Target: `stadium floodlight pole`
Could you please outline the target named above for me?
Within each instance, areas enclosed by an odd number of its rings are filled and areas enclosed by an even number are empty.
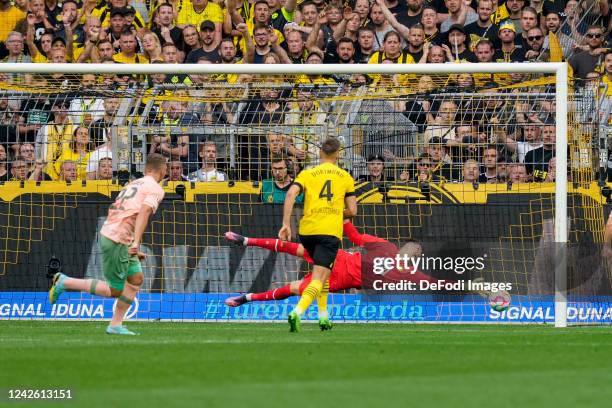
[[[568,238],[567,203],[568,90],[567,63],[555,63],[522,63],[428,64],[281,64],[103,64],[54,64],[16,63],[0,64],[0,73],[75,74],[251,74],[267,75],[308,74],[312,75],[339,74],[445,74],[516,73],[531,73],[556,74],[556,155],[554,236],[556,250],[555,269],[555,327],[567,327],[567,271],[566,246]]]

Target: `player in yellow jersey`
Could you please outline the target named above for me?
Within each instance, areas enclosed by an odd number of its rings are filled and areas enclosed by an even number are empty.
[[[296,197],[304,191],[304,212],[299,225],[299,237],[303,246],[313,258],[312,280],[304,290],[297,305],[288,317],[291,333],[300,331],[300,317],[316,297],[319,309],[319,325],[322,330],[328,330],[332,328],[327,313],[327,297],[329,290],[329,278],[343,236],[343,219],[356,216],[357,210],[354,181],[350,174],[336,165],[339,157],[340,143],[336,138],[328,138],[323,143],[320,150],[321,165],[302,171],[288,190],[284,204],[283,223],[278,235],[281,240],[289,241],[292,235],[290,221]]]

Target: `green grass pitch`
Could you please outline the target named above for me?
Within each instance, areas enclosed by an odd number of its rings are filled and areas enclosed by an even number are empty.
[[[315,325],[304,324],[302,334],[289,334],[285,324],[164,323],[130,323],[128,327],[141,333],[136,337],[112,337],[104,334],[105,322],[59,322],[1,321],[0,329],[0,406],[83,407],[260,407],[480,407],[587,407],[608,406],[612,398],[612,327],[594,327],[557,329],[547,326],[421,325],[337,324],[331,332],[321,333]],[[9,402],[6,397],[8,388],[71,388],[74,394],[73,401],[28,403]]]

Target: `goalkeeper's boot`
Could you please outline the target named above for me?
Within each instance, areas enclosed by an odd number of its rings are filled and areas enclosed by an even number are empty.
[[[319,327],[321,331],[325,331],[330,330],[332,329],[332,325],[329,319],[330,318],[325,317],[323,318],[319,318]]]
[[[106,332],[107,334],[116,335],[129,335],[131,336],[136,335],[138,334],[129,330],[125,327],[121,325],[122,326],[110,326],[110,325],[106,328]]]
[[[290,328],[290,332],[294,332],[296,333],[301,331],[301,324],[300,317],[296,312],[292,311],[289,315],[288,317],[288,321]]]
[[[246,299],[246,294],[243,294],[243,295],[231,297],[226,298],[224,302],[227,306],[234,307],[238,307],[248,302],[247,297]]]
[[[55,304],[58,299],[61,295],[61,294],[65,292],[64,282],[67,278],[67,276],[59,272],[54,275],[52,282],[52,285],[49,291],[49,300],[51,304]]]
[[[246,245],[247,239],[247,238],[241,235],[231,231],[227,231],[224,235],[225,239],[228,241],[237,245],[242,245],[242,246]]]

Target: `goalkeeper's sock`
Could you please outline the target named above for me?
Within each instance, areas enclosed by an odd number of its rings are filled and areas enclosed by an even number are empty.
[[[329,280],[327,280],[323,286],[321,291],[317,299],[318,312],[319,318],[324,318],[322,317],[328,318],[327,303],[328,296],[329,292]]]
[[[248,301],[261,301],[280,300],[285,299],[291,296],[291,292],[290,285],[288,284],[283,287],[267,291],[267,292],[247,294],[246,296]]]
[[[285,242],[278,239],[272,238],[248,238],[248,241],[246,241],[246,246],[255,246],[267,249],[271,251],[288,253],[292,255],[296,256],[300,244],[291,242]]]
[[[323,287],[323,283],[319,280],[313,279],[309,284],[304,290],[297,305],[294,310],[300,317],[304,312],[310,305],[314,299],[318,298],[321,291]]]
[[[64,286],[67,291],[75,291],[84,292],[101,296],[106,297],[110,297],[111,293],[110,288],[107,283],[96,279],[86,279],[68,278],[64,280]]]

